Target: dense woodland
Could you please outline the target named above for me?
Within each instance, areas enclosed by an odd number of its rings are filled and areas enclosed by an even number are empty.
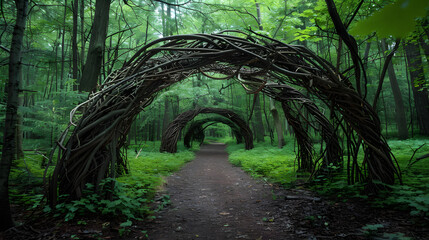
[[[89,94],[97,92],[112,73],[124,66],[139,49],[151,42],[164,37],[199,33],[208,34],[237,29],[249,35],[230,33],[247,38],[262,36],[288,44],[304,46],[332,65],[337,73],[343,75],[379,116],[382,139],[386,139],[402,172],[395,175],[395,184],[405,183],[408,188],[400,187],[384,196],[396,198],[407,189],[402,204],[426,222],[429,215],[429,98],[428,94],[429,62],[429,3],[424,0],[325,0],[243,0],[227,1],[133,0],[123,1],[87,0],[41,1],[16,0],[1,2],[0,33],[0,129],[2,152],[0,179],[0,210],[10,213],[9,205],[18,206],[19,211],[30,208],[70,220],[80,213],[99,211],[109,204],[85,210],[69,210],[80,205],[62,202],[63,206],[50,209],[44,196],[47,191],[48,179],[55,166],[63,131],[85,111],[79,110],[73,118],[69,112],[87,99]],[[146,196],[127,208],[141,209],[140,214],[147,215],[150,211],[147,206],[160,182],[153,177],[167,174],[193,158],[192,152],[199,148],[196,141],[190,151],[183,146],[184,130],[179,137],[177,156],[169,157],[158,152],[162,135],[172,121],[183,112],[204,107],[227,109],[237,114],[250,126],[256,146],[253,150],[268,155],[261,159],[244,150],[243,143],[236,144],[237,131],[228,121],[212,115],[196,117],[194,123],[200,121],[205,137],[194,138],[200,141],[208,140],[229,143],[230,161],[257,177],[264,177],[277,184],[290,186],[300,177],[317,190],[329,195],[342,189],[345,194],[362,196],[368,193],[362,178],[347,170],[367,172],[361,146],[362,139],[356,134],[350,142],[346,124],[334,125],[342,150],[344,164],[324,166],[335,173],[327,177],[324,171],[312,171],[315,166],[299,169],[295,165],[299,142],[293,128],[284,113],[284,106],[263,92],[250,93],[235,78],[216,80],[204,73],[192,75],[180,82],[157,93],[151,104],[137,113],[128,131],[128,136],[122,149],[128,159],[147,158],[144,166],[131,162],[127,165],[131,173],[141,173],[139,180],[119,176],[122,191],[130,198],[140,198],[130,193],[139,189]],[[296,89],[313,102],[328,120],[335,123],[345,121],[331,112],[332,108],[306,88],[297,85]],[[324,144],[318,131],[311,127],[316,121],[303,109],[301,115],[310,121],[304,128],[314,144],[315,158],[324,154]],[[166,162],[183,157],[183,162],[165,168],[162,173],[150,166],[152,161],[162,160]],[[123,212],[104,212],[124,216],[121,231],[125,231],[139,217]],[[0,231],[12,226],[10,220],[1,219]],[[349,144],[359,144],[355,153],[348,152]],[[249,158],[255,158],[259,163],[245,162]],[[355,190],[348,189],[347,184],[355,184]],[[103,185],[117,180],[108,178]],[[220,79],[225,75],[217,74]]]

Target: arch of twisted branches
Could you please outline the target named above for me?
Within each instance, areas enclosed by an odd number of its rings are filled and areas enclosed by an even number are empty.
[[[350,184],[356,181],[364,181],[371,183],[376,180],[389,184],[393,183],[400,174],[387,143],[381,134],[380,121],[375,111],[356,91],[348,78],[337,71],[331,64],[303,46],[286,44],[254,33],[239,33],[230,31],[218,34],[202,34],[170,36],[156,40],[143,47],[120,69],[110,74],[102,85],[94,93],[90,94],[89,99],[72,110],[70,116],[70,124],[58,141],[60,148],[57,164],[50,181],[50,200],[55,202],[58,194],[68,193],[73,198],[79,198],[86,183],[93,183],[97,189],[101,180],[106,177],[114,177],[126,169],[126,161],[121,150],[125,143],[128,132],[135,116],[152,102],[158,92],[195,74],[202,74],[209,78],[220,80],[227,79],[235,79],[250,94],[264,93],[281,102],[286,118],[293,123],[295,135],[299,144],[299,159],[313,159],[311,146],[307,140],[306,125],[319,129],[327,145],[322,155],[329,159],[342,154],[337,145],[337,131],[341,130],[346,139],[347,169]],[[324,103],[330,113],[330,121],[325,117],[314,103],[297,89],[305,89],[308,94]],[[363,163],[359,164],[358,157],[360,147],[363,147]],[[301,112],[302,107],[313,113],[311,119]]]
[[[227,109],[213,108],[197,108],[199,109],[189,110],[178,115],[168,126],[164,131],[162,136],[161,143],[160,151],[173,153],[177,152],[177,142],[181,132],[184,127],[199,114],[216,114],[228,119],[232,122],[239,127],[241,135],[244,137],[245,145],[246,149],[253,149],[253,141],[252,132],[246,122],[237,114],[232,111]]]
[[[208,127],[214,124],[218,123],[222,123],[230,127],[233,134],[236,139],[237,144],[243,143],[243,135],[241,131],[239,126],[238,126],[233,122],[227,118],[221,117],[210,117],[191,122],[185,134],[184,139],[184,146],[188,148],[192,146],[192,141],[198,141],[201,145],[203,142],[205,137],[204,130]],[[249,136],[252,137],[252,135]]]

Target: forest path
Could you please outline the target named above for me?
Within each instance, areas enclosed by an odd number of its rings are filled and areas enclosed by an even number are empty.
[[[153,224],[148,227],[152,228],[148,231],[149,239],[274,239],[294,239],[285,227],[288,219],[283,219],[281,226],[274,218],[274,214],[279,212],[279,201],[273,200],[271,185],[253,179],[239,168],[234,166],[229,163],[224,144],[211,144],[202,146],[195,159],[186,165],[179,171],[167,178],[166,190],[171,198],[171,205],[159,212]]]

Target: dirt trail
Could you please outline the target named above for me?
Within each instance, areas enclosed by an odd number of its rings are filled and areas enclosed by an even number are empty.
[[[278,203],[273,199],[270,185],[259,182],[253,179],[239,168],[231,165],[228,161],[228,157],[223,144],[204,145],[196,155],[196,159],[189,163],[178,172],[169,177],[167,181],[166,189],[171,198],[171,205],[159,213],[149,232],[150,239],[281,239],[292,239],[288,231],[274,222],[272,217],[278,209]]]

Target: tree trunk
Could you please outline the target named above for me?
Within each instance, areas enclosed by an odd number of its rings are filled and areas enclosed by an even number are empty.
[[[86,61],[79,87],[79,91],[93,91],[96,87],[98,78],[101,71],[103,57],[107,32],[109,17],[110,1],[102,0],[96,0],[95,9],[95,14],[93,23],[93,27]]]
[[[77,81],[78,75],[78,47],[77,43],[78,27],[78,0],[74,0],[72,3],[73,22],[72,39],[72,75],[73,81]],[[77,90],[75,85],[73,85],[73,90]]]
[[[68,6],[67,5],[67,0],[65,0],[64,5],[64,9],[63,24],[61,38],[61,64],[60,89],[63,89],[63,85],[64,79],[63,81],[64,76],[65,60],[65,35],[67,10]],[[55,56],[57,56],[56,54]],[[57,92],[57,89],[56,90]]]
[[[264,135],[265,131],[262,118],[262,113],[261,109],[260,96],[258,93],[255,97],[255,102],[254,100],[255,107],[254,105],[255,124],[255,129],[254,129],[256,137],[257,142],[264,142]]]
[[[85,63],[84,61],[85,59],[85,45],[86,41],[85,40],[84,15],[84,9],[85,5],[84,4],[84,0],[81,0],[80,9],[80,21],[81,27],[80,31],[81,39],[80,38],[81,44],[81,51],[80,62],[80,66],[81,72],[83,68]],[[78,84],[78,83],[79,82],[75,83]]]
[[[417,42],[409,41],[405,46],[406,55],[410,77],[411,84],[414,97],[414,100],[418,123],[421,135],[429,136],[429,106],[428,93],[426,88],[424,88],[425,79],[420,52],[419,46]]]
[[[18,110],[17,114],[16,133],[15,140],[16,138],[16,159],[20,159],[24,157],[23,144],[23,133],[22,129],[23,121],[23,116]],[[19,76],[18,78],[19,84],[18,89],[22,89],[23,87],[22,80],[23,82],[22,70],[22,66],[19,72]],[[24,100],[23,96],[18,96],[18,108],[22,106],[23,106]]]
[[[388,66],[388,74],[393,95],[395,103],[395,117],[397,125],[398,131],[398,135],[399,139],[403,140],[408,138],[408,133],[406,117],[405,109],[403,101],[402,96],[393,66],[392,62],[391,60]],[[383,52],[385,53],[387,51],[386,42],[384,38],[381,42],[381,47]]]
[[[422,21],[421,25],[424,32],[424,33],[421,34],[419,38],[419,42],[423,50],[427,60],[426,62],[429,64],[429,43],[426,41],[429,41],[429,22],[427,18]]]
[[[170,123],[170,102],[167,96],[166,96],[164,100],[164,111],[162,127],[162,134],[164,134],[164,132],[167,128],[169,123]]]
[[[0,164],[0,211],[2,216],[0,218],[0,231],[3,231],[14,226],[12,219],[9,201],[8,188],[8,181],[10,170],[15,154],[15,136],[17,121],[19,82],[19,74],[21,70],[21,53],[27,14],[28,0],[16,0],[15,2],[17,11],[16,22],[13,33],[9,61],[9,79],[7,89],[7,99],[5,123],[2,157]]]
[[[419,41],[420,45],[424,52],[426,59],[426,61],[429,65],[429,46],[428,39],[424,39],[423,36],[420,36]]]
[[[362,67],[364,72],[366,73],[367,77],[366,81],[370,80],[369,79],[369,75],[367,74],[368,70],[368,62],[369,54],[371,47],[371,42],[367,42],[366,45],[363,59],[363,65]],[[367,86],[369,83],[370,82],[365,82],[365,79],[364,74],[362,74],[361,79],[361,88],[365,90],[365,94],[364,96],[366,97],[367,90]]]
[[[258,92],[255,97],[254,105],[255,122],[256,128],[254,128],[255,135],[257,142],[264,142],[264,134],[265,132],[263,124],[260,99]],[[262,21],[259,3],[255,1],[255,4],[257,12],[257,17],[259,30],[263,30]]]
[[[166,28],[167,26],[167,32],[165,36],[169,36],[173,35],[173,31],[172,16],[171,5],[169,4],[167,4],[167,19],[166,24],[167,24]],[[167,2],[172,2],[168,0],[167,0]]]
[[[279,115],[273,99],[271,97],[270,100],[270,111],[272,115],[274,120],[274,124],[276,129],[278,142],[278,148],[282,148],[285,144],[285,140],[283,134],[282,123],[281,123]]]

